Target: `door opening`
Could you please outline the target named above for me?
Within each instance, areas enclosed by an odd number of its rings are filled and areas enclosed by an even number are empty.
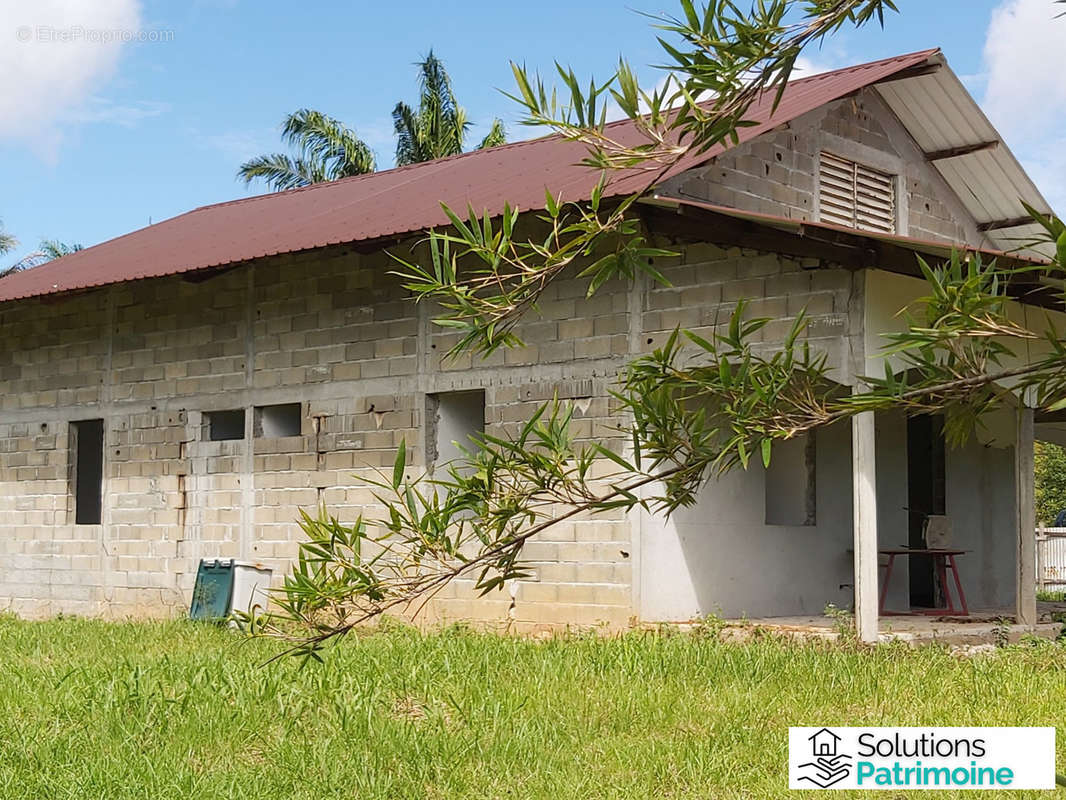
[[[928,515],[944,515],[946,497],[945,450],[943,427],[943,417],[939,415],[919,415],[907,419],[908,503],[908,546],[912,548],[925,548],[924,524]],[[937,589],[934,577],[933,557],[914,555],[909,558],[909,583],[910,605],[915,608],[933,608],[937,606]]]

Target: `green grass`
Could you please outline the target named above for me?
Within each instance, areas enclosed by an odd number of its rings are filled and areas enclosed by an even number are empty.
[[[1060,591],[1037,591],[1037,599],[1041,601],[1052,602],[1066,602],[1066,592]]]
[[[0,618],[0,795],[4,800],[68,798],[228,798],[778,798],[786,796],[787,726],[833,724],[906,725],[1056,725],[1066,709],[1066,647],[1049,643],[1024,645],[965,660],[938,649],[880,648],[872,652],[837,646],[797,646],[761,639],[745,645],[720,644],[714,636],[637,634],[611,639],[576,637],[541,642],[456,631],[426,636],[404,628],[350,640],[329,654],[325,665],[298,669],[295,661],[258,666],[278,648],[270,642],[246,642],[230,631],[187,623],[115,624],[66,619],[37,624]],[[1066,761],[1066,737],[1059,737],[1059,762]]]

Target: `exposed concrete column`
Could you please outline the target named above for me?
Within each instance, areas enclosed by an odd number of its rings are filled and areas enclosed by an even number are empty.
[[[113,511],[116,505],[111,477],[113,453],[111,431],[114,420],[114,394],[113,390],[115,337],[117,318],[117,285],[113,284],[107,288],[105,317],[106,331],[106,350],[100,399],[100,415],[104,419],[102,469],[103,490],[100,562],[101,570],[100,593],[96,599],[100,606],[100,610],[106,614],[114,597],[114,581],[117,570],[117,556],[115,552],[115,530],[113,522]],[[71,514],[69,521],[74,521]]]
[[[429,439],[429,433],[433,422],[429,419],[430,393],[436,390],[436,380],[434,375],[437,371],[434,361],[435,352],[432,348],[433,316],[428,299],[416,303],[417,326],[416,345],[417,370],[415,377],[417,384],[418,396],[413,423],[421,433],[418,437],[421,464],[428,469],[432,459],[431,445]],[[486,405],[492,400],[486,389]]]
[[[863,642],[874,643],[878,638],[878,545],[875,458],[875,418],[873,412],[862,412],[852,419],[854,576],[855,580],[855,618],[858,638]]]
[[[644,540],[643,533],[644,515],[639,507],[631,509],[627,515],[630,539],[631,564],[630,569],[630,600],[632,613],[639,620],[643,620],[643,592],[642,579],[644,567],[643,548]],[[644,314],[649,288],[649,279],[646,273],[638,271],[630,285],[628,292],[627,314],[628,322],[628,355],[631,360],[643,353],[644,329]],[[650,496],[653,492],[653,486],[644,486],[639,491],[642,498]],[[632,441],[627,436],[625,448],[625,457],[632,457]],[[630,425],[633,421],[632,415],[627,411],[625,424]]]
[[[1031,628],[1037,623],[1036,599],[1036,551],[1034,477],[1034,409],[1021,405],[1017,411],[1017,431],[1015,451],[1015,495],[1017,539],[1016,614],[1018,625]]]
[[[245,423],[240,464],[239,482],[241,498],[238,555],[243,560],[250,560],[255,537],[254,412],[254,403],[245,401]],[[245,385],[247,398],[253,397],[255,368],[255,325],[256,319],[255,266],[254,262],[246,268],[245,303]]]

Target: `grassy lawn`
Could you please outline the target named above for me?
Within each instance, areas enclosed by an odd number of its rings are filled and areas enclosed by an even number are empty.
[[[744,645],[721,645],[713,636],[636,634],[610,639],[579,637],[539,642],[456,631],[424,636],[404,628],[350,640],[331,653],[325,665],[298,669],[295,661],[259,666],[276,648],[267,642],[247,642],[228,631],[185,623],[113,624],[76,620],[30,623],[0,618],[0,794],[5,800],[59,798],[444,798],[772,798],[789,796],[785,772],[787,726],[833,724],[906,725],[1056,725],[1066,710],[1066,646],[1025,645],[963,660],[938,649],[881,648],[869,653],[838,646],[798,646],[763,640]],[[1059,763],[1066,762],[1066,737],[1059,736]]]

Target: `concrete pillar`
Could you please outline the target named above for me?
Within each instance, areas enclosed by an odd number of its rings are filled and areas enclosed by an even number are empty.
[[[875,420],[873,412],[863,412],[852,418],[854,571],[855,579],[855,618],[858,638],[863,642],[874,643],[878,638],[878,550],[875,457]]]
[[[1036,602],[1036,550],[1034,480],[1034,413],[1032,408],[1021,406],[1017,412],[1017,431],[1015,453],[1015,494],[1017,542],[1016,610],[1017,624],[1029,628],[1035,626],[1037,621]]]
[[[254,404],[246,403],[244,409],[244,438],[242,444],[239,479],[241,493],[240,522],[238,549],[240,560],[251,560],[255,538],[255,518],[254,427]],[[256,300],[255,293],[255,264],[248,266],[246,271],[245,300],[245,383],[246,393],[250,397],[254,389]]]

